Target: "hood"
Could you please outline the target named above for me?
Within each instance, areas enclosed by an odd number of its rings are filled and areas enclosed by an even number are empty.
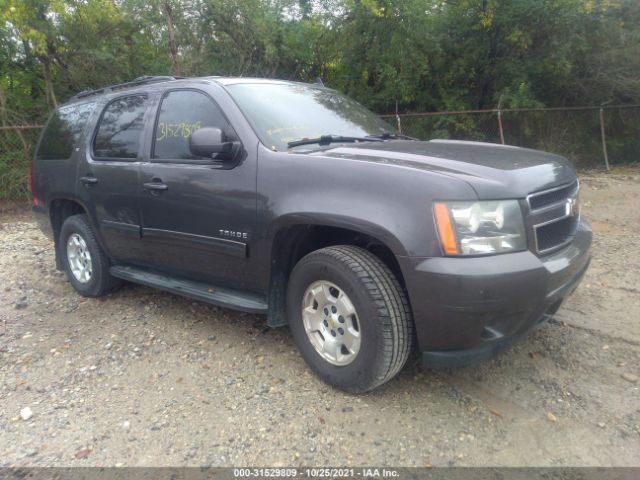
[[[521,198],[530,193],[572,182],[577,177],[569,161],[557,155],[540,151],[506,145],[450,140],[412,141],[399,141],[370,142],[337,147],[315,152],[311,155],[334,157],[386,164],[426,171],[434,171],[466,181],[476,192],[480,199]]]

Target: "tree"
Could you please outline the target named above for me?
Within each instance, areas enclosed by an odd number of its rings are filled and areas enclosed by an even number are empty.
[[[262,76],[312,81],[319,77],[328,85],[344,91],[376,111],[391,112],[397,103],[402,111],[436,110],[503,107],[598,104],[606,100],[640,103],[640,3],[635,0],[361,0],[37,0],[0,0],[0,14],[5,21],[0,26],[0,85],[5,95],[5,109],[26,112],[40,119],[51,108],[77,91],[127,81],[142,75],[223,75]]]

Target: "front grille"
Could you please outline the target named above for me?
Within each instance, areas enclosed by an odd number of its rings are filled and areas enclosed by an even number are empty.
[[[535,243],[535,252],[541,255],[550,253],[571,242],[577,230],[579,222],[579,213],[578,196],[579,186],[577,180],[572,183],[544,191],[531,193],[526,199],[530,208],[528,224],[532,226]]]
[[[569,185],[550,190],[529,195],[528,199],[531,210],[535,211],[564,201],[577,193],[578,187],[578,180]]]
[[[568,216],[549,224],[535,228],[536,234],[538,252],[545,252],[570,242],[575,234],[578,222],[578,216]]]

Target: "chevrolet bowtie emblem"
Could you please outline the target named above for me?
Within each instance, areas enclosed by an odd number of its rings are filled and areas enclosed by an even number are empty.
[[[565,213],[568,216],[577,216],[579,213],[579,204],[577,198],[568,198],[565,207],[566,210]]]

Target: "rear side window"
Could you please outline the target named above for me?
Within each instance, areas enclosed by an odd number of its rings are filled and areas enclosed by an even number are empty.
[[[192,155],[189,148],[189,137],[192,132],[204,127],[215,127],[221,129],[228,140],[235,140],[236,136],[218,106],[205,94],[191,90],[170,91],[162,100],[155,133],[154,154],[154,159],[194,159],[199,158]]]
[[[80,142],[83,129],[95,107],[95,102],[78,105],[74,105],[60,108],[52,114],[44,130],[37,154],[36,158],[42,160],[56,160],[67,159],[71,156],[74,147]]]
[[[113,101],[106,107],[100,120],[94,142],[93,154],[96,159],[118,159],[135,160],[138,155],[145,111],[147,106],[147,97],[140,95],[120,98]]]

